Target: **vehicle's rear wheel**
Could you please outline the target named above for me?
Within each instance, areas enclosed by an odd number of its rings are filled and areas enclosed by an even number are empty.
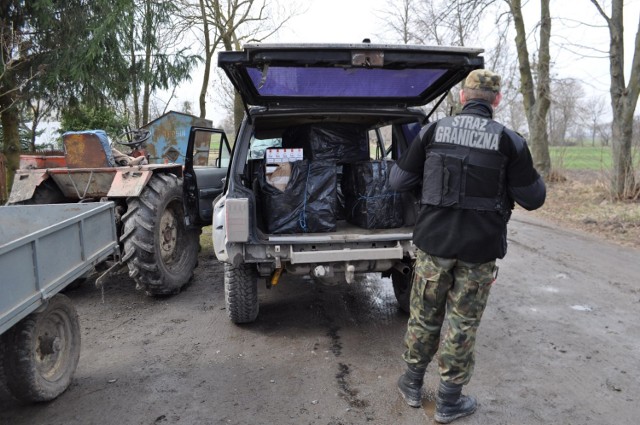
[[[77,313],[71,301],[64,295],[58,294],[51,298],[43,311],[33,313],[14,326],[3,335],[3,344],[5,348],[3,365],[7,386],[14,397],[27,402],[39,402],[52,400],[66,390],[71,381],[79,360],[81,335]]]
[[[199,230],[188,230],[185,225],[182,195],[182,180],[172,174],[154,174],[138,198],[129,198],[127,211],[123,216],[124,229],[121,238],[124,248],[123,261],[127,263],[129,270],[129,275],[135,279],[139,287],[143,289],[150,295],[166,295],[178,293],[183,286],[188,283],[192,276],[196,265],[199,246]]]
[[[258,291],[257,287],[258,279],[257,271],[254,265],[248,264],[243,264],[237,267],[231,265],[225,262],[224,267],[225,299],[227,312],[232,322],[237,324],[254,322],[259,312]]]
[[[413,264],[407,264],[410,268],[409,273],[403,273],[399,270],[393,269],[391,274],[394,292],[400,309],[406,313],[410,313],[410,299],[413,275]]]

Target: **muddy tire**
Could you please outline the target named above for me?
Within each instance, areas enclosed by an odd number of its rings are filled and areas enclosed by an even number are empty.
[[[127,211],[123,216],[124,229],[120,240],[124,247],[123,261],[127,263],[130,275],[136,282],[139,288],[145,290],[147,294],[153,296],[174,294],[179,292],[183,286],[187,284],[193,275],[193,271],[196,265],[199,246],[199,230],[186,230],[182,196],[182,180],[171,174],[154,174],[138,198],[128,198],[127,203]]]
[[[394,292],[399,308],[406,313],[410,313],[410,297],[412,285],[413,273],[413,265],[411,265],[411,272],[407,274],[404,274],[397,270],[393,269],[391,275]]]
[[[225,262],[224,267],[225,299],[226,307],[228,315],[231,321],[237,324],[254,322],[259,312],[258,293],[258,277],[256,267],[250,264],[243,264],[237,267],[231,265]]]
[[[51,298],[43,311],[33,313],[14,326],[2,336],[5,349],[3,363],[7,386],[13,396],[25,402],[38,402],[49,401],[57,397],[67,389],[71,381],[79,360],[81,334],[76,310],[68,297],[58,294]]]
[[[6,399],[12,395],[6,385],[6,379],[4,371],[4,351],[6,343],[3,336],[0,336],[0,400]]]

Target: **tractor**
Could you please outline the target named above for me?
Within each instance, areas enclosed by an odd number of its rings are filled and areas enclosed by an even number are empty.
[[[209,122],[190,115],[171,112],[139,129],[127,132],[110,141],[103,130],[68,132],[63,135],[64,156],[22,156],[20,166],[16,173],[8,204],[43,204],[112,201],[116,204],[115,211],[116,230],[122,254],[118,264],[126,265],[138,288],[153,296],[175,294],[191,279],[197,260],[201,228],[211,223],[211,200],[221,192],[226,169],[220,166],[220,151],[230,152],[226,138],[202,136],[220,134]],[[211,165],[212,160],[218,164],[214,172],[213,187],[204,191],[190,184],[191,194],[186,194],[183,179],[184,162],[196,165]],[[206,214],[190,214],[187,205],[196,207],[201,200]],[[195,135],[193,127],[203,130]],[[67,241],[70,245],[79,241]],[[191,159],[185,161],[187,153]]]

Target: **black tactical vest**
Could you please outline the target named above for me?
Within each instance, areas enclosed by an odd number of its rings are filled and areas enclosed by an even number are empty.
[[[424,169],[421,203],[427,205],[485,211],[496,211],[509,215],[511,208],[506,195],[506,171],[507,157],[499,151],[500,141],[505,127],[491,119],[470,115],[460,115],[453,117],[447,117],[438,121],[426,146],[426,157]]]

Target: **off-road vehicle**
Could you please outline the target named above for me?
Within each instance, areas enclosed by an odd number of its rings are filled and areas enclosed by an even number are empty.
[[[237,135],[223,193],[213,204],[213,235],[215,254],[224,264],[224,280],[227,311],[233,323],[253,322],[258,314],[258,287],[276,284],[282,272],[296,275],[309,274],[320,280],[353,282],[355,274],[377,272],[391,278],[400,307],[407,310],[414,251],[412,233],[419,206],[413,193],[395,193],[388,186],[388,174],[394,160],[400,157],[428,120],[430,114],[423,106],[431,103],[431,112],[448,92],[472,70],[483,67],[482,50],[469,48],[377,45],[365,43],[337,45],[248,45],[241,51],[219,53],[218,63],[241,95],[246,107],[246,114]],[[205,171],[191,172],[186,165],[185,184],[197,185]],[[266,148],[264,158],[255,158],[256,146],[264,146],[267,139],[278,147]]]

